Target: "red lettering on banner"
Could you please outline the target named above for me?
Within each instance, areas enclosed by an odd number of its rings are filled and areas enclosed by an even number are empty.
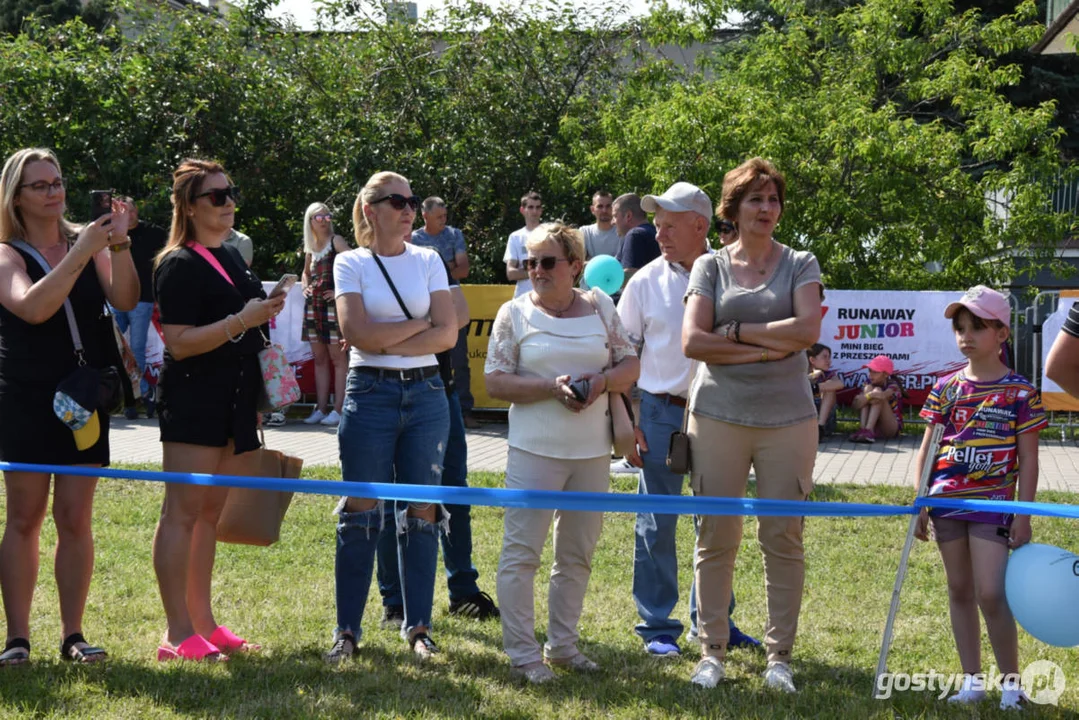
[[[903,322],[899,324],[900,326],[900,337],[914,337],[914,324],[911,322]]]

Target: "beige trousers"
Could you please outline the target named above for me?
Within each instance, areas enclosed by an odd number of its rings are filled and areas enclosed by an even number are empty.
[[[696,495],[712,497],[744,497],[750,466],[755,470],[759,499],[805,500],[811,490],[817,446],[817,427],[814,419],[783,428],[757,428],[735,425],[692,414],[688,424],[692,461],[691,487]],[[789,661],[795,638],[804,584],[803,517],[758,517],[758,539],[764,558],[768,618],[764,641],[769,661]],[[736,556],[741,541],[744,519],[740,516],[701,516],[696,547],[695,568],[699,632],[702,654],[724,659],[729,639],[728,614]]]
[[[497,576],[497,594],[500,607],[504,648],[514,667],[540,661],[544,658],[565,659],[577,655],[578,624],[590,575],[593,552],[600,536],[603,513],[528,509],[506,507],[504,518],[504,538]],[[609,489],[609,457],[569,460],[544,457],[510,447],[507,460],[506,485],[508,489],[603,492]],[[534,581],[553,516],[554,520],[554,558],[548,590],[548,640],[542,651],[535,635]]]

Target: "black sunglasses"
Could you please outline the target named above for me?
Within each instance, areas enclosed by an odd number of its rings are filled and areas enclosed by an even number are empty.
[[[394,193],[375,200],[371,202],[372,205],[388,201],[392,208],[399,211],[404,209],[407,205],[414,211],[418,211],[422,203],[421,197],[414,195],[408,197]]]
[[[239,203],[239,188],[233,184],[225,188],[221,188],[210,190],[194,196],[193,201],[203,197],[209,197],[211,205],[218,207],[224,206],[230,197],[235,203]]]
[[[530,257],[526,258],[525,263],[528,270],[534,270],[538,267],[542,267],[543,270],[548,271],[553,270],[558,262],[569,262],[568,258],[562,257],[547,256],[542,258]]]
[[[730,222],[723,219],[717,219],[716,224],[717,231],[721,234],[726,234],[736,232],[736,227]]]

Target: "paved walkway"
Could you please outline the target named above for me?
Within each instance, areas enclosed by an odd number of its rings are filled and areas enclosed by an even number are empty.
[[[815,482],[819,484],[857,484],[912,485],[915,477],[914,464],[921,437],[904,436],[899,439],[867,445],[855,445],[838,436],[821,444],[815,469]],[[338,461],[337,437],[334,429],[307,425],[293,419],[284,427],[266,429],[267,446],[304,458],[305,465],[336,465]],[[161,457],[157,422],[148,420],[129,421],[115,417],[111,419],[110,437],[113,461],[119,463],[160,463]],[[1039,454],[1041,471],[1038,488],[1079,492],[1079,447],[1073,441],[1043,440]],[[470,471],[504,471],[506,459],[506,424],[485,424],[481,429],[467,432]]]

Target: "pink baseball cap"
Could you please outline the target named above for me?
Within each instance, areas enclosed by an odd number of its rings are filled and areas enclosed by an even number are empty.
[[[971,313],[979,318],[997,320],[1006,326],[1010,324],[1011,309],[1007,298],[1002,294],[983,285],[977,285],[967,290],[960,300],[952,303],[947,306],[944,314],[946,318],[951,319],[961,307],[967,308]]]
[[[894,373],[895,370],[893,361],[888,357],[884,355],[878,355],[871,360],[866,366],[870,370],[878,372],[883,372],[890,375]]]

